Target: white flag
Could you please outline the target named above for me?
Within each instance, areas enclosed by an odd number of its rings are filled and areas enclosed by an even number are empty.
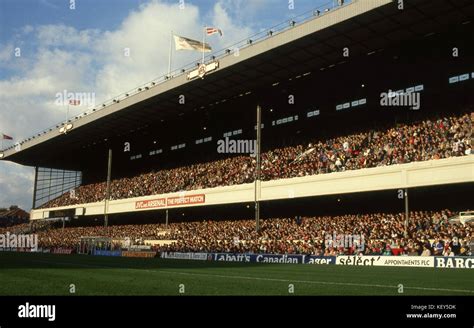
[[[292,163],[299,161],[311,153],[314,152],[316,148],[314,147],[312,148],[311,148],[302,153],[295,158]]]
[[[209,44],[200,42],[198,41],[183,37],[174,35],[175,43],[176,50],[194,50],[202,52],[210,52],[213,50],[212,49]]]

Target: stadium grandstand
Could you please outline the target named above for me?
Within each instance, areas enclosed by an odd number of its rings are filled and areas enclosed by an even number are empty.
[[[474,21],[474,6],[471,1],[456,0],[446,1],[417,0],[405,1],[402,9],[395,0],[349,1],[326,11],[318,9],[277,29],[265,31],[236,45],[205,57],[204,64],[197,62],[117,97],[89,111],[1,151],[1,159],[36,168],[30,230],[38,233],[40,247],[80,251],[83,238],[99,238],[110,250],[120,246],[128,238],[134,245],[161,252],[196,252],[302,254],[321,256],[352,255],[470,255],[474,233],[471,220],[459,220],[471,216],[474,187],[474,159],[472,147],[472,124],[474,117]],[[365,236],[365,250],[327,245],[324,238],[328,232],[339,234],[359,234]]]

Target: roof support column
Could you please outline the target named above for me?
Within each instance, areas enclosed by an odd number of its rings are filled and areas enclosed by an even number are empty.
[[[33,198],[32,209],[35,209],[36,207],[36,199],[38,180],[38,168],[39,167],[35,166],[35,172],[34,183]]]
[[[256,129],[257,133],[256,148],[256,163],[255,186],[254,194],[255,200],[255,213],[256,227],[256,231],[259,232],[260,228],[260,193],[261,187],[260,183],[261,167],[261,109],[260,105],[257,105],[257,124]]]
[[[112,150],[113,149],[109,148],[108,153],[108,162],[107,179],[106,192],[104,204],[104,226],[108,228],[108,208],[110,197],[110,188],[111,178],[112,158]]]

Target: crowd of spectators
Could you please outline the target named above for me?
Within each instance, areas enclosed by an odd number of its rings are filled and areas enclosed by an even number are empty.
[[[274,179],[289,178],[390,165],[468,155],[472,154],[472,119],[474,113],[470,113],[433,120],[428,119],[411,124],[402,124],[382,130],[374,130],[323,140],[314,140],[305,145],[300,145],[272,149],[262,153],[261,179],[265,181]],[[119,199],[157,194],[248,183],[254,181],[255,167],[255,158],[250,156],[237,156],[221,160],[150,172],[131,177],[113,180],[111,184],[111,199]],[[43,205],[44,208],[103,201],[106,193],[106,182],[78,186],[74,193],[67,193]]]
[[[260,232],[255,232],[255,220],[213,220],[172,223],[167,226],[163,224],[131,225],[117,225],[106,228],[101,226],[60,228],[39,232],[39,245],[46,248],[59,247],[77,248],[81,237],[90,236],[109,237],[114,240],[129,238],[134,245],[152,241],[167,241],[154,249],[158,251],[183,252],[220,252],[243,253],[300,254],[327,255],[358,254],[371,255],[470,255],[470,244],[474,237],[474,228],[468,224],[464,225],[447,221],[454,213],[448,210],[438,212],[426,211],[410,211],[410,222],[405,236],[405,213],[390,214],[386,213],[360,214],[353,215],[292,218],[275,218],[262,220]],[[358,243],[346,244],[335,244],[330,242],[333,236],[362,236]]]
[[[59,227],[50,229],[46,231],[42,231],[38,232],[38,239],[39,247],[48,248],[71,248],[76,249],[80,242],[80,237],[109,237],[115,240],[124,240],[128,237],[133,244],[143,244],[143,240],[157,240],[162,233],[163,225],[159,224],[150,224],[144,225],[136,224],[134,225],[112,225],[106,228],[103,226],[67,227],[63,228]]]
[[[28,223],[21,223],[19,224],[15,224],[2,227],[0,227],[0,234],[2,235],[6,235],[7,233],[14,234],[26,234],[30,232],[30,224]]]

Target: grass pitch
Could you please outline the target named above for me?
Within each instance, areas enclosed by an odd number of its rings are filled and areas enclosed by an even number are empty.
[[[0,252],[0,295],[71,295],[71,283],[75,288],[75,295],[395,295],[474,295],[473,271],[469,269],[402,268],[323,265],[265,264],[257,263],[234,263],[154,259],[145,259],[75,255],[64,255]],[[401,283],[403,287],[403,293],[399,293]],[[294,286],[292,294],[290,284]]]

